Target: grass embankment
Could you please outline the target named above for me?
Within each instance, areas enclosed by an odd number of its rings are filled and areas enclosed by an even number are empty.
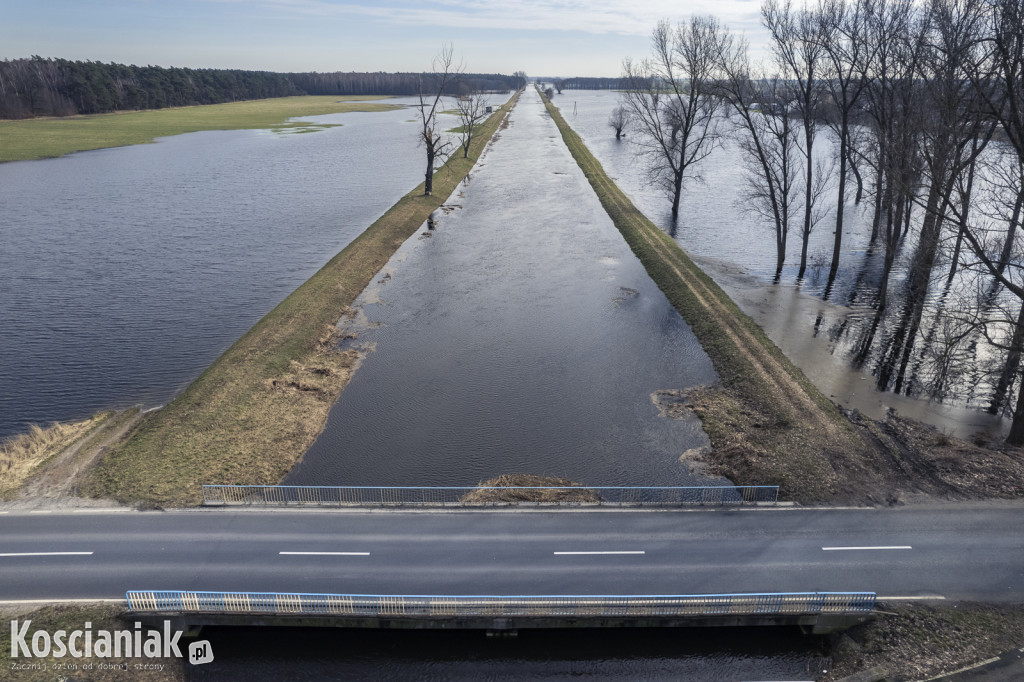
[[[885,680],[923,680],[975,664],[1024,645],[1024,608],[1019,606],[970,603],[958,603],[939,606],[879,604],[880,613],[876,619],[854,627],[837,637],[833,645],[832,667],[822,681],[834,681],[867,669],[877,668],[885,672]]]
[[[27,634],[42,630],[52,635],[61,629],[69,633],[75,630],[85,630],[85,623],[91,623],[92,632],[104,631],[134,630],[134,621],[127,617],[122,606],[98,603],[93,605],[61,606],[44,607],[25,614],[3,614],[3,628],[0,628],[0,679],[22,682],[52,682],[56,680],[89,680],[105,682],[167,682],[184,679],[182,659],[176,657],[164,658],[133,657],[75,658],[67,653],[63,657],[29,658],[11,656],[10,620],[19,620],[19,628],[27,621],[31,621]],[[154,666],[148,669],[136,669],[136,665]],[[16,664],[26,665],[24,669],[11,669]],[[32,641],[26,636],[26,643],[31,649]],[[187,655],[187,645],[182,652]],[[179,649],[184,641],[179,640]]]
[[[298,96],[208,105],[81,116],[0,121],[0,162],[58,157],[72,152],[153,142],[155,138],[208,130],[272,129],[306,129],[310,124],[286,123],[291,118],[358,111],[381,111],[401,108],[397,105],[371,101],[384,98],[379,96],[340,97],[334,96]]]
[[[96,430],[112,416],[114,412],[104,412],[80,421],[59,423],[55,422],[46,428],[31,424],[29,432],[17,435],[0,442],[0,500],[8,498],[34,473],[66,449]]]
[[[714,446],[711,461],[715,468],[738,484],[779,484],[782,497],[804,502],[825,500],[838,491],[842,470],[870,456],[870,448],[842,414],[704,272],[695,265],[674,240],[648,220],[606,174],[600,164],[552,104],[546,101],[547,109],[557,125],[564,140],[605,209],[647,271],[691,327],[721,378],[722,388],[696,390],[689,395],[693,406]]]
[[[126,443],[114,448],[92,473],[83,490],[88,494],[128,502],[147,502],[162,505],[188,505],[200,502],[201,484],[276,484],[294,466],[323,429],[329,411],[359,361],[355,351],[337,352],[335,346],[338,320],[350,310],[350,305],[399,247],[463,181],[516,98],[486,120],[466,159],[456,154],[435,175],[433,196],[423,196],[422,184],[405,196],[333,259],[254,326],[167,407],[146,417]]]

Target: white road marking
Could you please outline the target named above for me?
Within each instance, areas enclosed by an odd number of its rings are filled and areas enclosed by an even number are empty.
[[[84,556],[93,555],[93,552],[89,551],[90,552],[37,552],[15,553],[0,553],[0,557],[26,557],[49,556]]]
[[[555,550],[554,555],[644,555],[646,551],[564,551],[560,552]]]
[[[861,546],[855,547],[822,547],[823,551],[859,550],[908,550],[912,549],[912,546]]]
[[[332,556],[369,556],[370,552],[342,552],[320,551],[281,551],[278,555],[309,555]]]
[[[28,512],[30,513],[28,514],[51,514],[53,510],[32,510]]]
[[[945,600],[946,597],[939,595],[926,595],[922,596],[876,596],[877,601],[918,601],[941,600]]]
[[[124,513],[134,511],[133,509],[119,508],[102,509],[86,508],[72,510],[72,513]]]

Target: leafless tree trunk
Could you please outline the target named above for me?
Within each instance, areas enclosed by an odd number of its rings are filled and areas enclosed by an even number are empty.
[[[461,124],[460,131],[460,144],[464,153],[464,158],[468,158],[468,152],[478,127],[487,117],[487,98],[481,94],[472,94],[459,97],[456,104]]]
[[[660,22],[653,31],[652,40],[653,57],[637,64],[627,59],[624,64],[625,89],[622,100],[640,134],[637,142],[650,159],[652,178],[663,186],[671,197],[673,221],[678,218],[680,195],[686,178],[699,178],[694,169],[718,145],[721,101],[713,92],[717,74],[717,61],[725,34],[715,18],[708,16],[697,16],[674,27],[666,21]]]
[[[625,107],[617,106],[612,111],[608,120],[608,125],[615,130],[616,139],[621,139],[622,135],[630,120],[629,111]]]
[[[442,162],[451,152],[452,144],[440,126],[437,117],[440,112],[440,105],[446,89],[461,74],[461,65],[454,63],[453,46],[446,44],[432,61],[432,78],[429,83],[429,91],[425,91],[428,86],[425,76],[420,78],[419,97],[419,107],[421,118],[421,128],[419,139],[426,152],[426,165],[424,195],[428,196],[432,194],[433,177],[435,164]]]
[[[800,151],[804,159],[804,215],[801,230],[803,243],[798,278],[802,278],[806,269],[807,243],[816,222],[814,201],[821,196],[815,180],[815,172],[818,168],[813,155],[823,89],[822,74],[827,65],[826,39],[822,35],[822,23],[807,7],[795,11],[788,0],[781,6],[777,0],[765,0],[761,8],[762,23],[771,34],[776,61],[794,81],[796,86],[795,111],[799,115],[803,132],[803,139]]]
[[[747,169],[747,207],[753,213],[769,220],[774,227],[776,240],[776,277],[780,274],[784,264],[792,209],[796,199],[799,164],[796,133],[788,107],[794,93],[788,80],[778,77],[752,76],[750,68],[746,42],[741,38],[731,39],[724,44],[720,59],[724,77],[719,87],[721,95],[730,105],[731,118],[739,132],[738,141]]]
[[[824,81],[832,100],[832,115],[825,119],[839,141],[838,158],[838,190],[832,260],[829,273],[829,282],[833,282],[838,271],[843,234],[848,168],[856,175],[858,187],[856,201],[859,202],[862,191],[862,183],[856,164],[851,163],[851,117],[868,82],[867,67],[873,56],[867,53],[869,43],[865,40],[866,0],[855,0],[851,5],[844,0],[821,0],[817,12],[821,27],[819,31],[830,68]]]

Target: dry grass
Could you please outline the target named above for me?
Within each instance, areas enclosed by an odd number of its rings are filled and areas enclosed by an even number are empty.
[[[480,483],[480,488],[491,488],[469,492],[461,498],[461,502],[468,504],[476,504],[518,502],[566,502],[597,503],[601,499],[598,492],[584,487],[579,483],[562,478],[524,474],[506,474]],[[553,487],[573,487],[577,490],[523,489],[521,488],[550,488]]]
[[[350,310],[349,306],[405,240],[412,236],[464,179],[511,105],[494,114],[484,125],[466,160],[457,155],[435,174],[433,196],[424,197],[422,184],[404,197],[325,266],[262,319],[166,408],[147,416],[127,442],[114,448],[92,472],[82,490],[93,496],[160,505],[189,505],[201,502],[201,484],[277,484],[298,461],[323,429],[329,411],[360,360],[355,351],[339,352],[333,349],[337,321]]]
[[[357,111],[381,111],[395,109],[398,105],[369,101],[384,98],[375,96],[355,97],[321,96],[302,96],[246,101],[221,104],[82,116],[0,121],[0,162],[58,157],[72,152],[153,142],[155,138],[207,130],[228,130],[296,127],[285,122],[291,118]]]
[[[0,499],[18,488],[35,472],[44,464],[98,427],[115,413],[104,412],[83,420],[63,423],[54,422],[48,428],[32,424],[28,432],[11,437],[0,443]]]

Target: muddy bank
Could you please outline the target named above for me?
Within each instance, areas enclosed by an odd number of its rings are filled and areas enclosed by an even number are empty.
[[[832,666],[826,675],[819,678],[820,682],[835,682],[855,673],[876,667],[885,673],[884,679],[892,681],[923,680],[949,673],[1020,647],[1024,644],[1024,608],[1019,605],[1000,605],[965,602],[961,603],[945,603],[940,606],[913,604],[878,604],[876,618],[835,636],[833,642]]]

